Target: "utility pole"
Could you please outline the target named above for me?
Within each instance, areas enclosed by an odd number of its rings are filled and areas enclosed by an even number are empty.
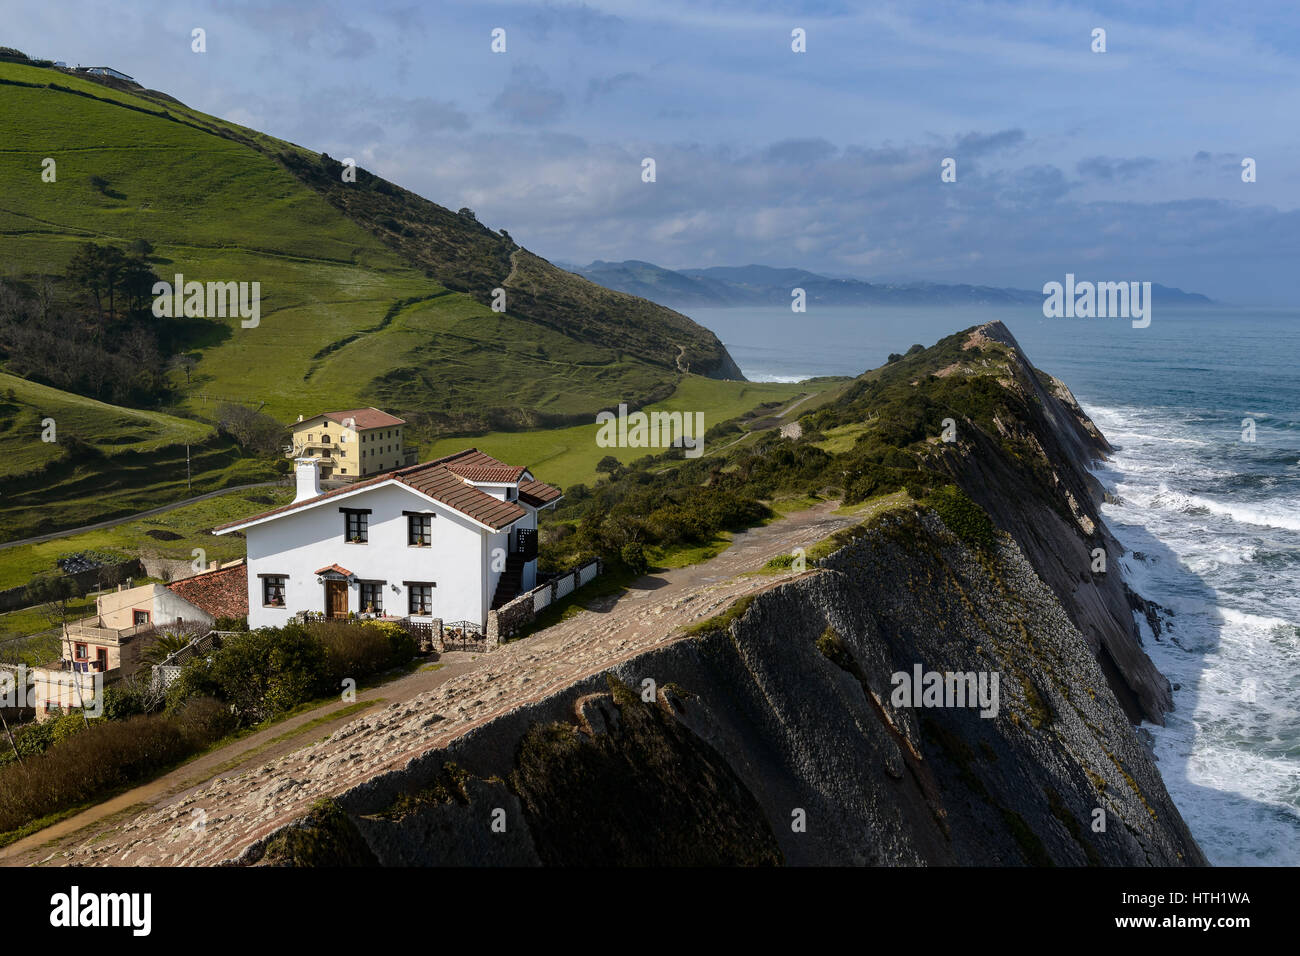
[[[3,724],[3,728],[8,738],[18,763],[22,765],[22,758],[14,740],[13,734],[3,714],[3,708],[0,706],[0,724]],[[25,696],[26,691],[26,687],[20,688],[17,687],[17,675],[14,677],[16,693],[21,694]]]
[[[192,494],[191,477],[190,445],[187,442],[186,447],[187,479],[187,494]]]

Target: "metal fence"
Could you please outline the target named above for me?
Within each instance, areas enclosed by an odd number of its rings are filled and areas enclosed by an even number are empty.
[[[444,622],[443,626],[442,643],[443,650],[475,650],[486,649],[486,638],[481,627],[478,623],[470,621],[458,621],[456,622]]]

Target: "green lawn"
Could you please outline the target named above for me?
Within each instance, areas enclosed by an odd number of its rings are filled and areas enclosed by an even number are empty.
[[[441,439],[422,453],[422,459],[435,458],[472,446],[512,464],[528,465],[538,479],[564,487],[577,483],[592,483],[597,477],[596,464],[608,454],[625,463],[663,450],[650,448],[604,448],[596,444],[598,428],[593,417],[591,424],[553,430],[524,432],[496,432],[473,437]],[[729,382],[688,375],[669,399],[647,406],[647,411],[703,412],[705,428],[735,418],[768,401],[792,402],[808,389],[798,384]],[[738,436],[732,435],[721,440],[724,445]],[[618,412],[616,401],[611,403],[610,411]],[[703,452],[710,453],[707,442]]]
[[[127,453],[147,453],[188,442],[199,445],[213,435],[212,427],[202,423],[161,413],[114,406],[19,378],[0,370],[0,480],[10,480],[39,470],[63,457],[64,449],[57,440],[75,437],[110,457]],[[52,420],[54,442],[44,441],[47,419]]]
[[[203,548],[207,560],[231,560],[245,555],[244,539],[233,535],[212,535],[211,528],[284,504],[292,499],[292,491],[286,486],[235,491],[149,518],[36,544],[18,546],[0,550],[0,589],[26,584],[34,574],[54,570],[57,557],[74,552],[97,551],[131,557],[147,551],[163,557],[191,560],[193,548]],[[175,540],[166,540],[172,535],[180,535]]]

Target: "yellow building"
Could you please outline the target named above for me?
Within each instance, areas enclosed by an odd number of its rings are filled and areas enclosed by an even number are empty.
[[[416,464],[417,448],[406,449],[403,438],[405,421],[373,407],[329,412],[306,419],[300,418],[292,427],[293,443],[288,456],[296,458],[320,457],[320,477],[347,480],[358,480],[397,468]]]

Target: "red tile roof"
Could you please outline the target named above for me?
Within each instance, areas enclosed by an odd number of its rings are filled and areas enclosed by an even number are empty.
[[[329,572],[333,572],[348,577],[352,577],[352,572],[336,564],[332,564],[313,572],[317,575],[321,575]]]
[[[214,618],[228,617],[241,618],[248,616],[247,566],[242,560],[235,564],[226,566],[216,570],[205,571],[191,577],[167,583],[166,587],[188,602]]]
[[[397,426],[407,424],[404,420],[400,419],[374,407],[356,409],[321,413],[313,418],[322,417],[342,425],[346,420],[351,419],[355,428],[359,430],[367,430],[376,428]],[[295,429],[305,422],[294,424]]]
[[[506,527],[528,513],[516,502],[501,500],[470,485],[460,471],[482,473],[479,469],[502,469],[523,474],[527,469],[510,466],[475,449],[467,450],[425,463],[400,469],[333,490],[303,501],[285,505],[251,517],[224,524],[215,529],[219,532],[243,526],[265,518],[311,506],[333,497],[347,494],[388,481],[396,481],[422,493],[463,514],[496,530]],[[546,488],[552,487],[539,482],[528,482]]]
[[[532,480],[519,484],[519,500],[532,507],[537,508],[557,500],[562,497],[562,492],[558,488],[537,480]]]
[[[457,475],[467,480],[475,482],[500,483],[514,483],[519,481],[521,477],[526,471],[524,467],[499,464],[464,464],[458,462],[448,464],[447,468]]]

